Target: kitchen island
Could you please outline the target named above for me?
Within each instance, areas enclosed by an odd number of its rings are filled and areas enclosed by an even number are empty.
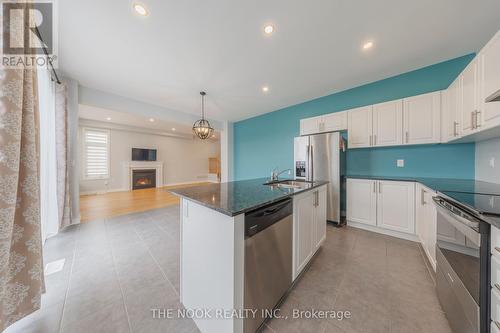
[[[261,209],[266,213],[265,209],[270,205],[276,206],[291,200],[292,204],[293,227],[289,233],[285,233],[290,240],[291,254],[284,259],[290,266],[290,276],[286,277],[291,283],[300,274],[325,239],[326,234],[326,182],[299,182],[266,184],[267,179],[249,180],[205,185],[173,190],[172,193],[181,197],[181,222],[180,299],[185,308],[191,311],[195,322],[201,332],[249,332],[249,317],[255,316],[250,312],[258,309],[248,309],[246,305],[251,298],[255,297],[248,286],[251,281],[257,286],[264,285],[265,281],[250,280],[259,278],[258,274],[249,273],[248,264],[249,253],[245,253],[245,244],[249,234],[245,230],[245,217]],[[273,249],[274,244],[263,244],[265,248]],[[286,266],[284,262],[276,266]],[[271,249],[270,254],[276,252]],[[255,266],[260,263],[256,260]]]

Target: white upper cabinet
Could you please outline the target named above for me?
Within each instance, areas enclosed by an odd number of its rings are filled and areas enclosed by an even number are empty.
[[[483,127],[488,128],[500,125],[500,102],[496,102],[484,103],[487,97],[500,90],[500,31],[486,46],[480,53],[478,57],[479,58],[480,74],[481,81],[479,99],[478,103],[482,105],[482,111],[477,118],[477,124],[479,128]]]
[[[346,130],[348,121],[347,112],[336,112],[326,115],[322,116],[322,125],[320,125],[320,131],[323,132],[331,132],[335,131]]]
[[[304,119],[300,120],[300,135],[308,135],[320,133],[325,132],[329,132],[345,130],[347,129],[347,112],[335,112],[327,115],[309,118]]]
[[[441,133],[442,137],[442,142],[448,142],[461,136],[461,107],[462,107],[460,99],[461,99],[462,78],[460,75],[442,95],[442,129]]]
[[[461,99],[461,127],[463,135],[467,135],[473,132],[476,128],[475,124],[477,112],[479,111],[478,98],[478,62],[475,58],[460,75],[462,80]]]
[[[300,135],[308,135],[318,133],[320,132],[321,117],[312,117],[314,118],[309,118],[300,120]]]
[[[402,145],[402,125],[403,107],[402,100],[397,100],[373,105],[373,131],[372,146],[383,146]]]
[[[373,124],[372,119],[372,106],[359,107],[361,108],[353,109],[348,111],[348,142],[349,148],[371,147],[373,138],[372,133],[372,128]]]
[[[415,231],[415,183],[410,182],[390,181],[378,181],[377,208],[377,226],[391,230],[413,234]]]
[[[406,144],[421,144],[436,143],[440,142],[441,98],[441,91],[410,97],[404,99],[403,114],[403,131],[404,135],[403,142]]]

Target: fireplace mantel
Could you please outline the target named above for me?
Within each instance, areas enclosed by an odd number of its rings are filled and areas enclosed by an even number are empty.
[[[127,190],[132,190],[132,170],[156,169],[156,187],[160,187],[163,186],[163,161],[128,161],[123,163],[124,167],[124,188]]]

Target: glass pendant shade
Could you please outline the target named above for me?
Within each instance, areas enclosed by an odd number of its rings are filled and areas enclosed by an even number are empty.
[[[209,121],[204,118],[204,98],[206,94],[205,92],[199,92],[202,97],[202,117],[194,123],[193,127],[193,131],[197,137],[198,137],[203,140],[209,138],[212,134],[214,130],[211,126],[209,122]]]

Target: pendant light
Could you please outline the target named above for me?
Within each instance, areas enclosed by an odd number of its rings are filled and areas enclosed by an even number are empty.
[[[206,93],[202,91],[201,93],[200,91],[201,99],[201,115],[202,115],[201,119],[195,122],[193,126],[193,131],[199,138],[203,140],[209,138],[212,134],[214,129],[211,126],[208,120],[205,119],[204,106],[204,100]]]

